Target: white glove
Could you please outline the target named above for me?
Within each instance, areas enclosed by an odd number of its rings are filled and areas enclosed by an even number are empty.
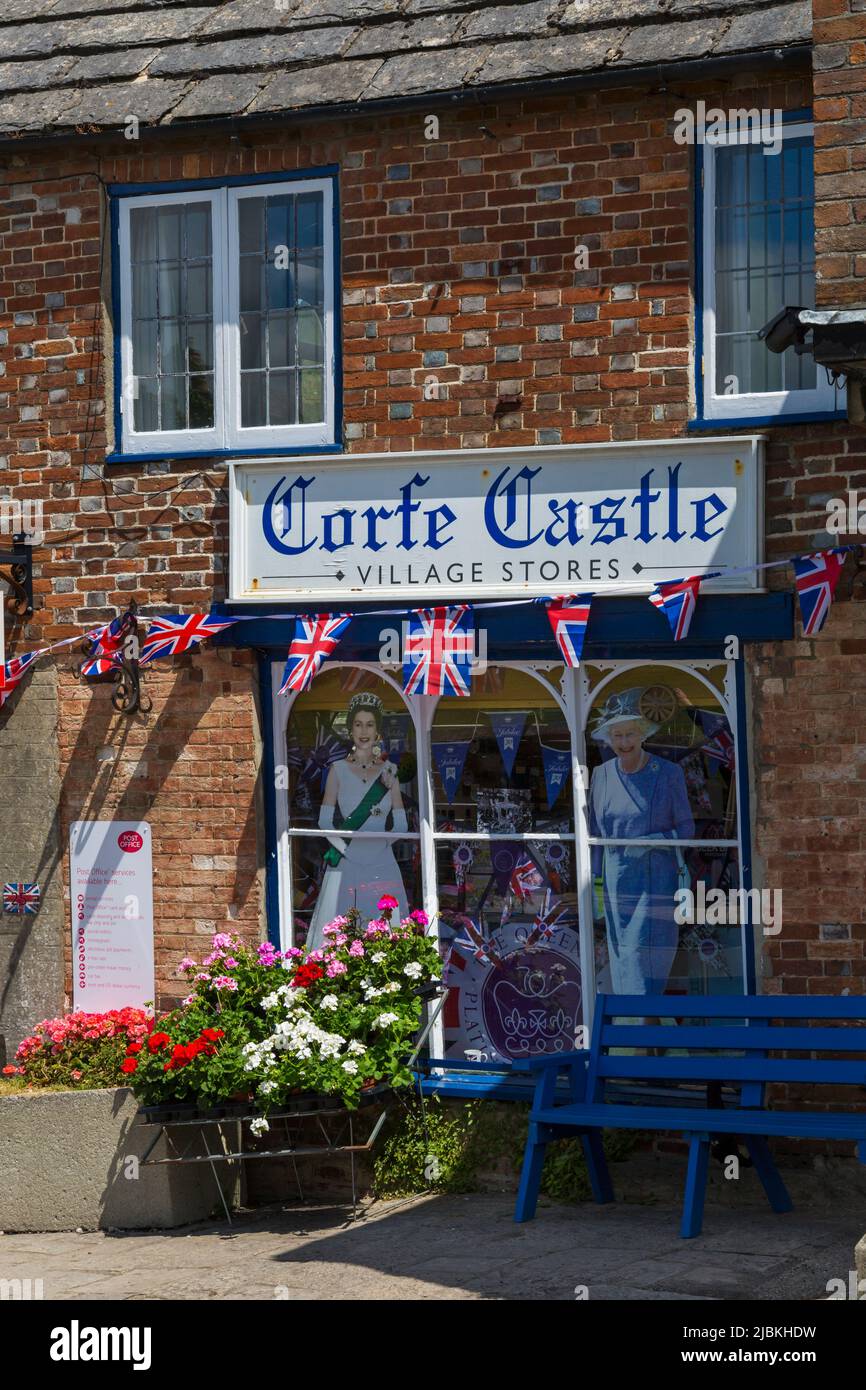
[[[392,810],[392,828],[395,832],[402,833],[406,833],[408,829],[408,824],[407,815],[405,809],[401,808]]]

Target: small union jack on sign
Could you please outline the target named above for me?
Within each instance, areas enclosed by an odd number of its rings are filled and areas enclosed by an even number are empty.
[[[41,649],[27,653],[19,658],[13,658],[0,667],[0,708],[7,701],[27,671],[43,653],[47,649]],[[2,620],[2,608],[0,608],[0,620]]]
[[[692,618],[694,614],[701,582],[701,577],[689,577],[657,584],[649,596],[651,603],[668,618],[674,640],[678,642],[687,636]]]
[[[405,694],[444,696],[469,696],[474,645],[474,628],[470,605],[417,610],[411,615],[405,645],[403,673]]]
[[[803,636],[812,636],[821,631],[828,616],[840,575],[844,566],[848,547],[843,547],[819,552],[806,556],[796,558],[792,561],[794,569],[803,625]]]
[[[308,690],[326,657],[331,656],[351,619],[351,614],[335,614],[319,613],[297,617],[294,639],[290,646],[279,693],[300,692]]]
[[[3,909],[6,914],[36,914],[40,903],[41,891],[38,883],[18,883],[8,882],[3,884]]]

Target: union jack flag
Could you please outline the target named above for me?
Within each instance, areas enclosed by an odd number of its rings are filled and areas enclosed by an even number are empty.
[[[46,649],[42,649],[24,654],[21,658],[13,658],[0,667],[0,709],[3,706],[30,667]],[[2,613],[0,613],[0,620],[2,620]]]
[[[592,594],[583,594],[572,597],[558,598],[548,603],[547,612],[553,633],[566,665],[570,667],[577,667],[580,662],[590,613]]]
[[[279,693],[284,695],[290,691],[300,692],[308,690],[323,661],[333,653],[345,629],[351,620],[351,614],[319,614],[299,616],[296,621],[295,637],[290,646]]]
[[[404,693],[440,696],[468,696],[470,692],[470,670],[474,646],[474,632],[470,605],[419,610],[411,614],[405,644],[404,673]]]
[[[719,761],[726,769],[733,770],[735,763],[735,748],[734,741],[727,729],[720,729],[700,751],[708,757]]]
[[[530,896],[544,885],[543,877],[532,857],[524,851],[520,856],[512,872],[509,885],[512,892],[520,899]]]
[[[803,624],[803,636],[812,636],[821,631],[828,615],[838,581],[843,568],[848,547],[832,549],[792,559]]]
[[[37,883],[18,883],[8,882],[3,884],[3,907],[5,913],[22,915],[37,913],[42,891]]]
[[[526,942],[527,947],[533,945],[540,940],[545,941],[550,939],[563,917],[567,915],[569,909],[565,903],[559,902],[551,908],[549,904],[549,892],[547,892],[542,910],[536,915],[533,924],[533,928]]]
[[[491,943],[485,939],[479,930],[469,918],[458,918],[466,933],[464,937],[456,937],[451,944],[451,948],[460,948],[465,952],[469,952],[479,963],[497,966],[501,965],[501,959],[493,948]]]
[[[118,663],[122,650],[124,635],[124,617],[116,617],[108,624],[91,634],[92,642],[90,657],[81,667],[81,674],[84,678],[104,675]]]
[[[702,577],[693,576],[657,584],[649,596],[650,602],[667,617],[675,641],[682,640],[687,636],[696,605]]]
[[[179,654],[186,651],[203,640],[214,636],[234,623],[235,619],[219,619],[203,614],[182,615],[178,614],[150,619],[150,625],[141,652],[139,665],[143,665],[159,657]]]

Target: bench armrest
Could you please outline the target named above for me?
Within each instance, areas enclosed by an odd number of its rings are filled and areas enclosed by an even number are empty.
[[[577,1050],[553,1055],[544,1054],[533,1057],[516,1059],[512,1062],[512,1070],[523,1072],[543,1072],[553,1070],[557,1071],[565,1067],[586,1066],[590,1054],[588,1050]]]

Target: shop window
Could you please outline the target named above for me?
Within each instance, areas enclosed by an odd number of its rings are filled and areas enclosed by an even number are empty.
[[[311,179],[119,198],[120,404],[123,453],[214,451],[322,446],[334,443],[334,260],[331,179]]]
[[[790,123],[780,127],[779,148],[751,141],[749,129],[736,130],[703,146],[703,339],[702,381],[705,418],[712,419],[752,418],[831,411],[835,408],[835,389],[809,355],[797,355],[792,347],[783,354],[770,353],[757,333],[784,306],[815,307],[813,135],[811,125]]]
[[[741,857],[735,710],[730,662],[682,663],[598,662],[573,671],[554,664],[499,664],[474,674],[469,698],[404,699],[398,679],[378,667],[329,666],[292,704],[275,695],[276,762],[288,769],[277,811],[282,944],[321,943],[321,927],[353,905],[371,917],[383,892],[397,897],[400,912],[423,905],[435,920],[449,992],[433,1050],[448,1057],[494,1060],[567,1050],[584,1039],[594,993],[663,993],[678,996],[744,992],[752,931],[738,894]],[[368,765],[377,747],[388,785],[369,777]],[[274,690],[283,669],[273,665]]]
[[[320,675],[309,692],[296,697],[287,720],[286,741],[293,934],[294,943],[322,947],[322,928],[336,916],[357,907],[368,920],[379,915],[375,906],[384,893],[397,899],[400,917],[421,902],[419,838],[417,824],[417,775],[414,725],[400,693],[387,680],[368,673],[356,689],[358,673],[349,668],[337,668]]]
[[[744,992],[744,931],[736,889],[740,888],[735,739],[723,697],[723,666],[714,673],[722,686],[688,668],[650,665],[606,672],[588,665],[583,677],[587,685],[586,745],[588,776],[586,815],[591,878],[591,910],[597,991],[616,994],[663,993],[674,995]],[[707,896],[720,888],[726,898]]]

